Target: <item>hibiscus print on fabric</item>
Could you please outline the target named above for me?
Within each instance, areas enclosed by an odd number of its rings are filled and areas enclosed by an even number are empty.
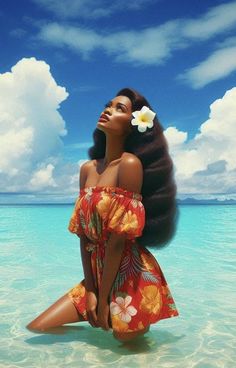
[[[132,300],[132,297],[128,295],[124,298],[120,296],[115,298],[116,302],[111,302],[110,304],[110,308],[111,314],[112,316],[117,315],[118,315],[120,319],[124,322],[129,323],[131,320],[132,316],[136,315],[137,314],[137,310],[131,305],[130,304]]]

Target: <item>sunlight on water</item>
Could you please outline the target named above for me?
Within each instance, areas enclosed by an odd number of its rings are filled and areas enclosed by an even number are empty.
[[[164,273],[181,316],[162,320],[151,326],[149,333],[133,342],[121,343],[113,338],[111,331],[107,332],[90,327],[86,322],[65,325],[45,333],[35,333],[28,331],[24,326],[63,295],[82,278],[82,269],[79,250],[79,239],[68,231],[67,227],[73,206],[45,206],[0,206],[0,255],[1,269],[0,273],[1,283],[0,305],[1,325],[0,348],[0,367],[22,367],[26,368],[41,367],[102,367],[115,365],[116,367],[207,368],[233,368],[236,357],[235,307],[236,302],[235,287],[236,278],[235,273],[236,233],[235,228],[236,206],[180,206],[180,218],[177,233],[170,246],[160,251],[152,250]]]

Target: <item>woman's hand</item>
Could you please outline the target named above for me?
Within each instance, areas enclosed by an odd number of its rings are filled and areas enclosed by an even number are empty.
[[[98,306],[98,310],[97,319],[99,326],[100,327],[104,330],[108,330],[110,329],[109,322],[109,314],[110,310],[108,302],[100,300],[99,301]]]
[[[95,293],[95,292],[90,291],[86,291],[86,309],[88,321],[92,327],[100,327],[98,324],[97,318],[97,314],[96,310],[97,306],[97,297]]]

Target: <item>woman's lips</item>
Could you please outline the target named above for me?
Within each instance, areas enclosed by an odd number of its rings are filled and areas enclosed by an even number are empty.
[[[102,114],[99,119],[99,121],[105,122],[106,120],[106,122],[109,121],[109,117],[105,114]]]

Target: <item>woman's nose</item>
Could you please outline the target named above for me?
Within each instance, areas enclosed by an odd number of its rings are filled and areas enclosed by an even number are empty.
[[[111,108],[112,110],[111,106],[107,106],[104,111],[104,113],[111,115],[112,111]]]

